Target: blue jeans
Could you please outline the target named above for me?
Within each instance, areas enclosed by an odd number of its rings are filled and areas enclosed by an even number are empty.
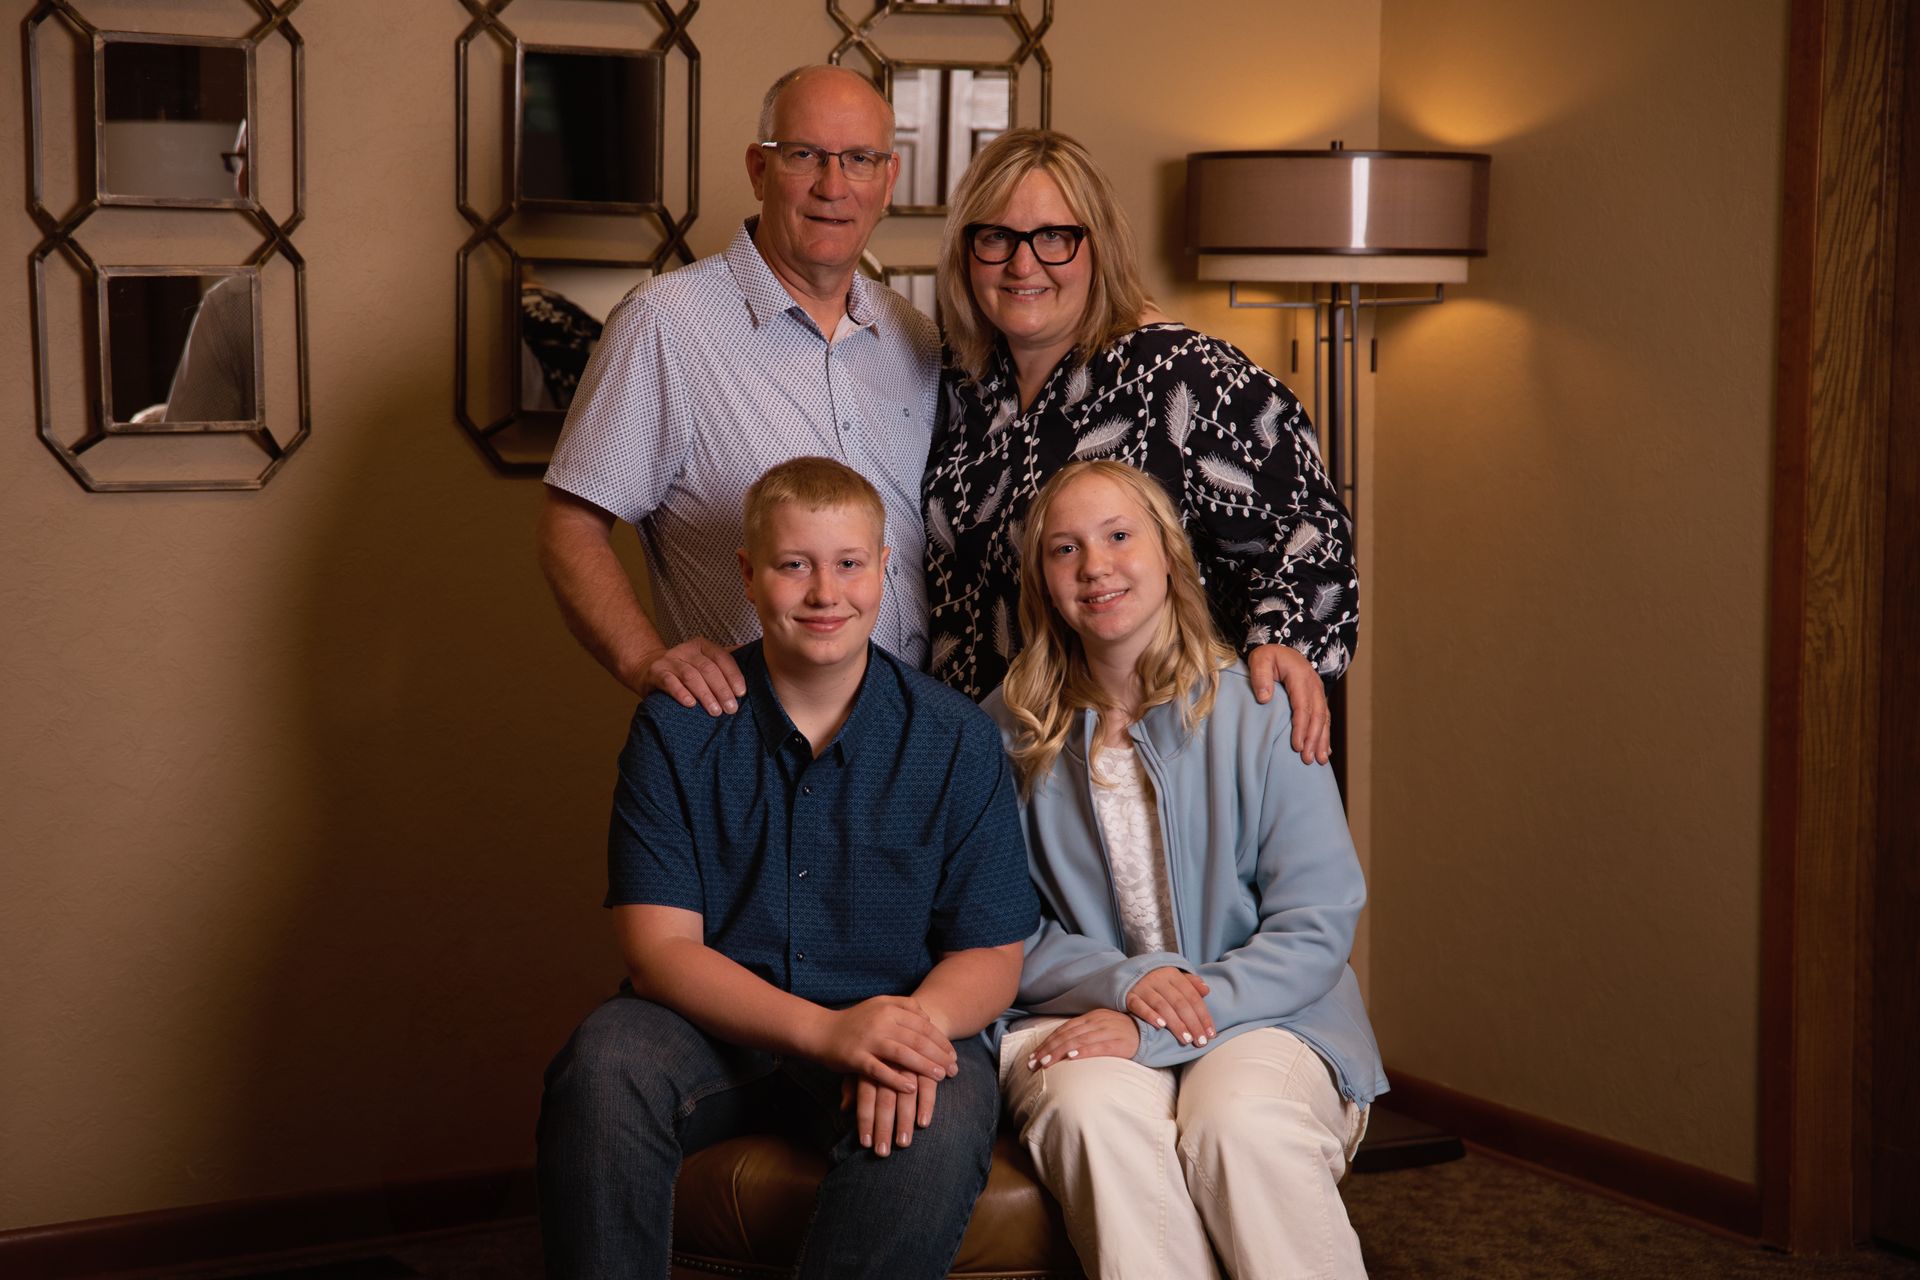
[[[816,1063],[718,1042],[673,1012],[623,989],[588,1016],[547,1070],[538,1130],[538,1173],[543,1241],[548,1279],[668,1276],[674,1184],[683,1155],[739,1133],[778,1131],[825,1151],[829,1162],[796,1272],[806,1278],[886,1277],[893,1280],[946,1276],[988,1172],[999,1113],[996,1064],[978,1036],[956,1044],[960,1073],[939,1085],[933,1122],[883,1160],[858,1144],[848,1112],[840,1111],[841,1074]]]

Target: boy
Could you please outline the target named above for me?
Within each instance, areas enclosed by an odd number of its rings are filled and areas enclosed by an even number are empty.
[[[548,1071],[539,1132],[543,1230],[551,1276],[664,1275],[667,1266],[673,1181],[684,1153],[731,1135],[780,1126],[826,1149],[831,1161],[800,1261],[800,1276],[944,1277],[985,1179],[998,1117],[996,1065],[977,1034],[1013,1000],[1025,939],[1038,920],[1009,772],[995,727],[973,704],[869,643],[885,582],[884,507],[872,485],[838,461],[800,457],[767,471],[746,495],[740,574],[764,635],[735,654],[748,688],[738,715],[712,717],[656,691],[639,706],[621,762],[609,842],[609,896],[629,981],[583,1023]]]

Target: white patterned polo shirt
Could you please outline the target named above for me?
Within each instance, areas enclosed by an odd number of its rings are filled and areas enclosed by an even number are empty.
[[[928,319],[887,287],[856,275],[848,297],[848,321],[831,342],[767,267],[751,237],[757,219],[748,219],[724,252],[639,285],[613,310],[579,385],[545,481],[637,526],[652,582],[656,624],[669,645],[697,635],[733,646],[759,637],[759,622],[740,587],[735,553],[742,543],[742,504],[748,487],[769,468],[798,455],[828,456],[846,463],[878,488],[887,511],[888,576],[873,639],[912,666],[924,665],[927,635],[921,483],[940,398],[938,333]]]

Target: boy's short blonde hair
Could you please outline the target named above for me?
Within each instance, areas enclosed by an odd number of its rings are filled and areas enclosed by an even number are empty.
[[[804,455],[774,466],[753,483],[745,496],[743,514],[743,543],[750,560],[763,546],[774,510],[789,503],[811,510],[845,508],[863,511],[872,517],[878,545],[885,545],[886,513],[880,494],[866,478],[836,459]]]

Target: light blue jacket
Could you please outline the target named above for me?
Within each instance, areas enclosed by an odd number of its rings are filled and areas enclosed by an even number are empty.
[[[1122,1009],[1132,986],[1151,969],[1170,965],[1200,975],[1212,989],[1204,1001],[1219,1032],[1206,1048],[1184,1045],[1170,1032],[1137,1020],[1142,1039],[1135,1060],[1155,1068],[1183,1064],[1242,1031],[1278,1025],[1303,1038],[1331,1065],[1342,1095],[1364,1106],[1388,1087],[1349,957],[1366,890],[1331,769],[1307,764],[1289,747],[1290,715],[1284,691],[1264,706],[1255,701],[1244,664],[1223,671],[1212,715],[1189,735],[1174,704],[1153,708],[1129,730],[1155,794],[1166,853],[1176,933],[1176,951],[1127,956],[1105,845],[1094,806],[1086,759],[1099,723],[1091,710],[1022,806],[1030,869],[1042,903],[1041,926],[1028,940],[1017,1005],[995,1030],[1022,1014],[1074,1015],[1098,1008]],[[1010,738],[1014,723],[998,690],[982,704]]]

